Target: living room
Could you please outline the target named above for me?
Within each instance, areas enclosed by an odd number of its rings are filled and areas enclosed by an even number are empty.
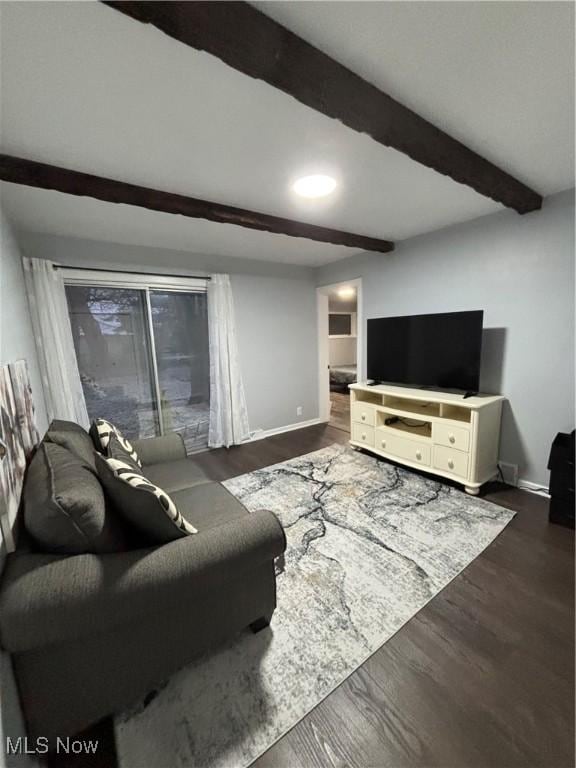
[[[574,764],[574,4],[570,2],[135,2],[1,2],[0,469],[0,765],[129,768],[288,766],[569,766]]]

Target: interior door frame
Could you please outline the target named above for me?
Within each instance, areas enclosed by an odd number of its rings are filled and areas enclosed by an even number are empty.
[[[162,411],[161,394],[150,294],[154,291],[192,293],[207,292],[207,279],[166,276],[146,273],[138,274],[109,271],[84,269],[62,268],[62,276],[65,285],[82,286],[90,286],[139,290],[144,292],[146,311],[146,321],[147,339],[150,352],[151,372],[160,436],[165,435],[164,416]]]
[[[341,280],[335,283],[320,286],[316,288],[317,303],[318,368],[319,421],[328,423],[330,416],[330,390],[328,369],[329,365],[329,346],[328,323],[329,308],[328,295],[333,289],[344,285],[356,288],[357,341],[357,380],[359,381],[363,375],[364,369],[364,324],[362,286],[362,277],[348,280]]]

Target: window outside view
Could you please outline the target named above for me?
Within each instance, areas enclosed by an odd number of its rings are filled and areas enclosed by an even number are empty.
[[[177,430],[183,437],[189,453],[207,446],[209,405],[209,368],[206,293],[150,290],[149,314],[146,289],[68,285],[66,290],[75,347],[89,418],[105,418],[116,424],[129,438],[148,437]]]

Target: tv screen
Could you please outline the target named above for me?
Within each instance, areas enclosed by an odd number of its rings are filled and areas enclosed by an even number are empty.
[[[367,378],[380,382],[463,390],[477,392],[479,388],[480,364],[482,341],[483,311],[460,312],[371,319],[367,320]]]

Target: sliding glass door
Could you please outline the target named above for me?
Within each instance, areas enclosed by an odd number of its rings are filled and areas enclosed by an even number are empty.
[[[181,431],[188,451],[206,448],[208,436],[209,404],[209,367],[206,293],[189,293],[152,290],[149,295],[159,391],[160,412],[164,431]]]
[[[67,286],[66,290],[75,347],[89,418],[106,418],[119,427],[128,437],[147,437],[159,434],[159,417],[155,391],[147,316],[146,295],[142,290],[88,286]]]
[[[179,290],[149,286],[124,287],[104,284],[67,284],[66,289],[75,347],[89,418],[106,418],[116,424],[129,438],[146,437],[177,431],[181,433],[189,452],[207,447],[209,403],[209,367],[206,292],[202,290]]]

